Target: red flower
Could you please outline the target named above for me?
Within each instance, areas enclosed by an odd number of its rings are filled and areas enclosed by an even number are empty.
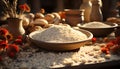
[[[20,10],[27,12],[30,12],[30,10],[29,6],[25,3],[26,4],[19,5]]]
[[[111,46],[115,46],[114,45],[112,42],[108,42],[110,43],[107,43],[106,47],[110,49]]]
[[[7,43],[9,42],[5,41],[0,41],[0,49],[5,49],[3,48],[7,47]]]
[[[9,44],[11,45],[7,45],[9,46],[5,49],[7,49],[7,53],[14,52],[15,53],[19,52],[19,47],[18,46],[14,44]]]
[[[13,37],[12,36],[7,29],[3,28],[0,28],[0,51],[1,51],[0,55],[1,54],[0,56],[0,60],[1,62],[2,58],[1,56],[3,55],[5,54],[2,54],[3,53],[6,53],[9,57],[13,58],[19,51],[20,50],[18,46],[19,45],[15,45],[18,44],[22,45],[22,36],[18,36],[17,40],[16,38],[15,41],[11,39],[13,39]]]
[[[14,37],[10,34],[9,34],[7,35],[6,36],[7,40],[12,40],[13,38]]]
[[[18,36],[17,39],[22,39],[22,36]]]
[[[16,53],[20,52],[19,51],[19,47],[18,46],[14,44],[12,44],[8,45],[9,46],[5,49],[7,50],[7,55],[12,58],[16,55]]]
[[[5,36],[9,33],[7,29],[3,28],[0,28],[0,35],[1,35]]]
[[[92,43],[94,43],[98,40],[95,38],[96,37],[92,38]]]
[[[103,53],[109,54],[110,52],[108,48],[104,47],[102,47],[101,50]]]
[[[9,46],[5,49],[7,50],[7,55],[12,58],[15,57],[16,53],[20,52],[19,51],[19,47],[18,46],[14,44],[12,44],[8,45]]]
[[[6,40],[2,40],[1,42],[0,40],[0,44],[7,44],[9,42]]]
[[[14,42],[15,44],[22,45],[22,39],[16,39]]]
[[[15,57],[15,54],[17,53],[11,52],[7,55],[11,58]]]

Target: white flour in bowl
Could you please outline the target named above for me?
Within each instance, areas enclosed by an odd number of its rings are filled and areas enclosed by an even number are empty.
[[[49,42],[53,42],[62,43],[60,42],[64,43],[62,42],[66,43],[64,42],[70,42],[79,41],[87,39],[87,35],[86,35],[83,33],[77,30],[75,30],[69,26],[65,26],[55,25],[53,26],[52,26],[49,28],[45,30],[34,35],[33,34],[33,38],[34,38],[41,41]]]
[[[103,28],[112,27],[110,25],[100,22],[90,22],[88,23],[85,24],[81,26],[83,27],[92,28]]]

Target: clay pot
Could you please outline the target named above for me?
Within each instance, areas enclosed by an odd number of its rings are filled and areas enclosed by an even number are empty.
[[[22,19],[16,18],[8,18],[7,20],[8,24],[8,28],[9,32],[13,35],[13,37],[21,36],[25,35],[25,31],[22,24]]]
[[[84,13],[83,15],[84,10],[70,9],[66,9],[64,10],[65,12],[65,16],[66,16],[65,20],[69,25],[73,26],[77,26],[77,24],[82,23],[84,20],[84,16],[83,18]]]

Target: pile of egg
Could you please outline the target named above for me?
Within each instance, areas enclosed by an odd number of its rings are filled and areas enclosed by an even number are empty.
[[[31,13],[25,14],[23,18],[23,26],[28,34],[34,31],[38,30],[42,30],[43,28],[47,28],[54,24],[59,24],[61,19],[61,15],[60,17],[59,13],[55,12],[46,14],[42,13],[38,12],[40,13],[34,13],[36,14]]]

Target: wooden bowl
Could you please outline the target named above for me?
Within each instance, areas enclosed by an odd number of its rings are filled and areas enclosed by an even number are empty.
[[[90,32],[85,30],[79,29],[79,31],[80,31],[86,35],[87,35],[88,38],[85,40],[78,41],[74,42],[71,42],[67,43],[69,42],[65,43],[57,43],[49,42],[45,42],[38,40],[36,40],[33,36],[40,31],[36,31],[29,34],[29,37],[31,41],[32,42],[37,45],[37,46],[47,50],[56,51],[68,51],[78,49],[92,39],[93,37],[92,33],[90,33]]]
[[[112,27],[99,28],[91,28],[79,26],[80,29],[83,29],[89,31],[93,34],[94,37],[105,37],[109,35],[110,34],[116,30],[114,29],[118,27],[118,24],[114,23],[105,23],[107,24],[111,26]]]

